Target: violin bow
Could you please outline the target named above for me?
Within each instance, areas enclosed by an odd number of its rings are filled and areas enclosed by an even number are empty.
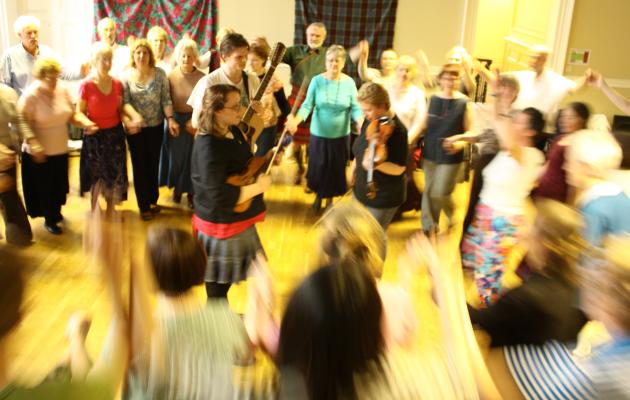
[[[299,107],[305,96],[310,80],[306,75],[302,82],[291,110],[290,115],[294,116],[296,114]],[[274,161],[278,153],[282,143],[285,136],[288,131],[285,123],[285,126],[279,139],[278,144],[275,148],[273,154],[271,158],[268,166],[264,174],[269,174]]]

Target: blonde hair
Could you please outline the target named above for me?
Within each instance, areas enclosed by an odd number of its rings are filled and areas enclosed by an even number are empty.
[[[154,38],[162,38],[166,40],[168,37],[167,33],[162,27],[158,26],[152,26],[147,33],[147,38],[148,40],[152,40]]]
[[[402,66],[406,67],[409,71],[411,76],[410,78],[411,80],[417,76],[418,72],[418,67],[416,59],[413,57],[408,55],[404,55],[399,57],[396,66],[396,68]]]
[[[13,25],[15,34],[19,35],[23,30],[26,27],[30,25],[35,25],[39,31],[41,25],[39,19],[33,16],[28,16],[22,15],[24,16],[19,16],[16,20]]]
[[[319,232],[317,265],[336,264],[348,263],[366,268],[373,277],[380,278],[382,274],[386,249],[386,238],[385,233],[380,225],[372,215],[357,201],[339,203],[326,214],[319,224]]]
[[[110,24],[114,26],[114,30],[116,27],[116,23],[113,19],[109,17],[105,17],[100,20],[97,25],[97,31],[100,33],[101,30],[104,29],[106,25],[110,25]]]
[[[594,294],[605,297],[605,301],[599,303],[602,312],[609,316],[623,329],[626,334],[630,332],[630,259],[629,255],[630,243],[630,235],[626,235],[608,237],[604,242],[604,246],[595,258],[596,264],[583,268],[581,276],[583,288],[591,290]]]
[[[38,79],[42,79],[46,74],[52,73],[59,74],[61,71],[61,65],[56,59],[52,58],[40,58],[35,61],[33,68],[33,74],[34,78]]]
[[[544,260],[540,260],[543,264],[545,274],[556,277],[567,283],[577,284],[576,271],[576,264],[586,245],[581,235],[584,225],[583,219],[578,212],[564,204],[553,200],[544,199],[536,202],[537,219],[534,239],[539,242],[544,250]]]
[[[130,50],[130,63],[129,63],[132,68],[136,68],[136,64],[134,58],[134,54],[136,50],[140,47],[144,47],[148,51],[149,55],[149,67],[155,67],[156,61],[154,53],[147,39],[142,38],[140,39],[136,39],[133,43]]]
[[[93,43],[91,47],[91,62],[94,63],[99,56],[108,54],[111,58],[113,55],[113,51],[110,45],[106,43],[98,41],[98,42]]]
[[[377,107],[382,107],[388,110],[391,108],[391,104],[389,96],[387,90],[379,84],[371,82],[368,82],[361,86],[358,92],[357,97],[357,101],[367,103]]]
[[[199,53],[197,44],[194,40],[185,38],[179,41],[176,46],[174,51],[176,63],[178,61],[182,51],[187,50],[191,50],[196,60],[199,58]]]
[[[573,160],[582,163],[588,167],[587,174],[592,177],[603,179],[607,179],[611,171],[619,168],[623,157],[622,150],[619,144],[611,133],[585,129],[575,132],[572,136],[568,149],[569,155]]]

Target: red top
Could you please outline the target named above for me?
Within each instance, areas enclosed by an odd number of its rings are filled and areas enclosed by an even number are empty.
[[[565,157],[567,146],[559,143],[565,135],[559,135],[551,145],[547,153],[548,164],[546,169],[540,178],[538,186],[532,193],[534,198],[547,198],[566,203],[568,195],[568,184],[566,180],[566,173],[564,169]]]
[[[82,81],[79,88],[79,98],[87,102],[87,107],[86,115],[92,121],[101,129],[105,129],[112,128],[120,124],[119,108],[123,93],[123,84],[118,80],[112,77],[112,88],[108,94],[104,94],[100,91],[95,82],[88,78]]]
[[[264,220],[265,216],[265,211],[249,219],[232,223],[215,223],[203,220],[193,213],[192,224],[194,236],[196,236],[196,232],[200,231],[209,236],[221,239],[225,239],[237,235],[256,223]]]

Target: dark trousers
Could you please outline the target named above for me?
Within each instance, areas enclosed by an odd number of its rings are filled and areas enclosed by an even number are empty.
[[[14,183],[13,188],[0,194],[0,207],[5,223],[5,231],[6,241],[11,244],[22,246],[30,243],[33,237],[31,228],[24,206]],[[15,183],[16,175],[16,169],[12,168],[2,172],[12,178]]]
[[[39,163],[35,162],[29,154],[24,153],[22,159],[22,180],[24,197],[28,214],[31,218],[41,217],[45,217],[45,223],[49,225],[54,225],[62,220],[61,209],[66,201],[66,196],[69,191],[68,170],[68,154],[53,155],[49,155],[44,162]]]
[[[160,152],[163,138],[164,123],[156,126],[143,128],[139,133],[127,136],[133,169],[133,178],[138,207],[141,212],[145,212],[150,210],[150,205],[157,203],[159,195],[158,175],[159,171]]]

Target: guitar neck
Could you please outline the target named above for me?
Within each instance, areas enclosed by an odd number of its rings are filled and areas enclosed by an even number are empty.
[[[251,105],[251,101],[259,101],[262,97],[270,82],[274,72],[275,72],[276,67],[275,65],[271,65],[265,74],[253,98],[251,99],[250,104],[247,109],[241,120],[248,125],[255,111],[253,109]]]

